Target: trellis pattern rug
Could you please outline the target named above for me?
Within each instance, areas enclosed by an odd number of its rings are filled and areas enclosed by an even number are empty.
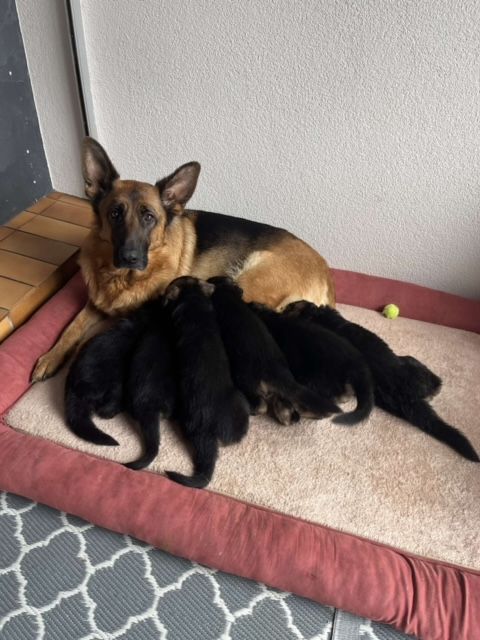
[[[267,588],[264,584],[238,578],[165,553],[128,536],[109,532],[78,518],[3,492],[0,496],[0,594],[0,638],[7,640],[107,640],[116,638],[134,640],[279,640],[352,640],[356,637],[368,640],[400,640],[407,637],[386,626],[346,614],[285,592]],[[358,636],[351,635],[353,629],[358,630]]]

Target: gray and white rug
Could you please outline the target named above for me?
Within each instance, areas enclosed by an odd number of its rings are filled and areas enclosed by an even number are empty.
[[[266,586],[216,571],[170,555],[132,538],[105,530],[72,516],[10,494],[0,492],[0,640],[104,640],[111,639],[146,640],[318,640],[402,640],[408,637],[392,629]]]

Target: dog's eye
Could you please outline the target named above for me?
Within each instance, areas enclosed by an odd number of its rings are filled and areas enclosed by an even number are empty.
[[[123,211],[123,207],[120,205],[119,205],[115,207],[110,211],[110,218],[113,219],[117,219],[122,215]]]
[[[148,212],[144,212],[146,213],[143,213],[143,221],[147,224],[152,224],[155,220],[155,219],[154,215]]]

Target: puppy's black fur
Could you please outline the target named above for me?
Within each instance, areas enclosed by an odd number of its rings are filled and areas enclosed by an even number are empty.
[[[409,376],[411,380],[412,392],[417,394],[418,398],[426,399],[431,398],[438,394],[442,385],[442,380],[423,363],[414,357],[409,355],[403,356],[395,356],[399,360],[405,374]],[[388,349],[390,348],[384,343]]]
[[[248,430],[249,405],[242,393],[234,388],[228,362],[210,297],[215,286],[187,275],[174,280],[166,289],[165,296],[176,342],[176,361],[179,383],[179,401],[176,415],[193,450],[194,475],[189,477],[173,471],[166,471],[169,478],[182,484],[193,487],[203,487],[207,485],[213,474],[218,452],[218,440],[226,444],[240,441]]]
[[[213,277],[208,282],[216,286],[211,298],[230,365],[232,378],[236,387],[243,392],[250,404],[250,410],[252,414],[264,412],[270,400],[286,406],[291,405],[299,416],[321,418],[341,411],[331,398],[322,396],[299,384],[292,375],[284,355],[261,320],[242,299],[242,290],[230,277]],[[290,421],[290,411],[276,416],[284,423]]]
[[[424,365],[412,356],[398,357],[380,337],[357,324],[349,322],[336,311],[328,307],[317,307],[310,302],[302,301],[289,305],[283,313],[292,317],[297,317],[320,326],[328,328],[347,340],[362,353],[369,365],[374,381],[375,403],[384,410],[404,420],[452,448],[465,458],[476,462],[480,461],[478,455],[469,441],[462,433],[442,420],[424,398],[438,392],[442,381]]]
[[[262,305],[252,303],[250,305],[264,322],[284,353],[290,368],[297,381],[316,392],[333,397],[339,397],[344,393],[347,383],[351,385],[357,397],[357,407],[352,411],[333,417],[335,423],[351,425],[367,418],[373,407],[373,385],[370,371],[363,357],[351,344],[334,333],[301,319],[278,313]]]
[[[117,441],[97,428],[91,418],[94,413],[103,418],[110,418],[124,409],[124,390],[128,369],[135,346],[147,322],[148,313],[143,307],[128,316],[117,321],[111,328],[95,336],[84,345],[77,355],[71,366],[66,379],[65,392],[66,423],[76,435],[85,440],[102,445],[118,445]]]
[[[148,304],[148,322],[134,349],[125,388],[125,404],[127,412],[137,421],[144,440],[144,453],[142,457],[125,465],[131,469],[140,469],[149,465],[158,453],[160,442],[160,418],[172,418],[177,399],[177,386],[172,345],[173,339],[169,318],[161,302]]]

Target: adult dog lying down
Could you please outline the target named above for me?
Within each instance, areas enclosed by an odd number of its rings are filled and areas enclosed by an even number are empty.
[[[308,300],[318,304],[334,305],[334,289],[326,261],[308,245],[287,231],[256,222],[209,212],[186,210],[185,206],[195,190],[200,168],[197,162],[187,163],[154,185],[131,180],[122,180],[103,148],[93,138],[86,138],[81,149],[86,196],[90,199],[95,215],[94,225],[81,250],[79,262],[88,291],[88,303],[67,328],[52,349],[39,359],[32,374],[32,381],[42,380],[54,374],[74,348],[83,341],[88,330],[105,316],[115,316],[132,310],[159,293],[176,277],[190,275],[205,279],[215,276],[228,275],[238,282],[247,301],[257,301],[277,310],[296,300]]]

